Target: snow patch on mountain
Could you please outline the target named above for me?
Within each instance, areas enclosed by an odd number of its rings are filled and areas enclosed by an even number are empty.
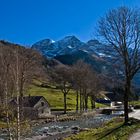
[[[81,50],[84,52],[89,53],[87,50]]]
[[[55,43],[55,41],[53,40],[50,41],[53,43]]]
[[[66,46],[71,49],[74,48],[70,45]]]

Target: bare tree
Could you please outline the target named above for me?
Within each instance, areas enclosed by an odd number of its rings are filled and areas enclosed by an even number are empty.
[[[99,81],[97,74],[89,64],[87,64],[81,60],[78,60],[80,61],[76,61],[78,62],[72,66],[72,74],[73,72],[72,76],[73,82],[72,86],[73,84],[73,89],[76,90],[76,110],[78,113],[79,103],[79,95],[80,97],[80,111],[84,110],[87,111],[88,107],[88,97],[92,95],[93,96],[91,97],[96,96],[96,92],[98,87],[96,86],[100,86],[97,83],[97,78]]]
[[[58,88],[61,90],[64,96],[64,114],[66,114],[67,110],[67,95],[69,92],[71,88],[71,72],[69,67],[67,66],[61,65],[56,66],[54,69],[53,67],[53,71],[51,68],[51,71],[50,76],[52,81],[56,86]]]
[[[40,72],[39,69],[41,69],[41,56],[33,50],[24,48],[19,46],[16,46],[14,52],[15,62],[11,68],[13,71],[13,73],[15,81],[15,86],[17,101],[17,139],[20,140],[21,130],[21,122],[24,118],[23,113],[24,115],[24,111],[22,102],[25,90],[29,87],[32,82],[33,78]]]
[[[16,72],[15,70],[16,76],[16,82],[15,80],[16,84],[15,82],[16,91],[17,105],[17,140],[20,140],[21,135],[20,128],[20,100],[19,85],[19,52],[18,48],[19,50],[18,46],[17,46],[15,54],[16,60],[16,69],[15,67]]]
[[[125,85],[124,102],[125,122],[126,124],[128,121],[128,97],[131,91],[131,82],[136,73],[139,71],[140,67],[140,13],[139,9],[133,9],[125,7],[119,7],[119,8],[111,10],[102,18],[100,19],[98,25],[99,23],[98,31],[101,36],[107,43],[115,49],[119,57],[118,58],[119,61],[121,62],[120,65],[123,66],[125,81]]]
[[[33,79],[41,73],[42,65],[42,57],[36,52],[30,49],[27,49],[18,45],[13,44],[6,42],[2,41],[4,42],[0,42],[0,66],[1,64],[0,71],[0,81],[1,79],[0,86],[0,92],[1,104],[4,105],[5,110],[6,114],[7,126],[9,133],[9,139],[12,139],[12,136],[19,140],[21,136],[21,130],[20,125],[21,127],[21,121],[25,121],[21,119],[21,114],[23,114],[22,105],[22,100],[21,100],[24,95],[25,90],[29,87],[32,82]],[[13,97],[17,97],[17,102],[16,100],[17,106],[16,110],[17,116],[16,114],[17,125],[12,125],[12,120],[10,123],[11,113],[9,113],[10,109],[14,112],[12,112],[14,115],[15,109],[11,109],[9,105],[10,101]]]
[[[10,54],[12,53],[8,53],[8,51],[10,52],[12,51],[8,49],[3,47],[4,46],[0,46],[0,66],[1,64],[0,74],[1,86],[3,83],[3,88],[4,98],[2,98],[2,99],[5,104],[4,103],[6,115],[6,119],[8,131],[9,139],[12,140],[12,135],[10,125],[9,111],[9,107],[8,103],[9,99],[9,93],[8,88],[9,84],[8,84],[9,82],[7,81],[11,80],[9,78],[9,69],[10,61],[9,61],[11,56]]]
[[[19,85],[20,85],[19,87],[20,97],[23,97],[24,96],[24,92],[26,88],[27,86],[28,88],[28,85],[32,83],[32,81],[35,77],[39,76],[39,74],[41,71],[42,65],[41,60],[42,62],[42,57],[35,51],[31,49],[27,49],[26,47],[26,49],[20,48],[19,51],[19,57],[18,55],[19,59]]]
[[[78,62],[76,63],[72,66],[72,76],[73,84],[73,88],[76,92],[76,112],[78,112],[79,106],[79,96],[80,98],[80,110],[82,110],[82,86],[84,74],[82,68],[83,70],[83,66],[84,62],[82,60],[78,60],[80,61],[76,61]]]
[[[94,109],[96,107],[95,104],[97,97],[101,96],[100,95],[99,92],[100,94],[100,90],[101,92],[104,88],[104,86],[102,82],[103,78],[102,79],[103,75],[99,74],[98,74],[95,72],[93,72],[90,77],[91,77],[91,78],[88,85],[89,85],[89,94],[91,101],[91,108]]]

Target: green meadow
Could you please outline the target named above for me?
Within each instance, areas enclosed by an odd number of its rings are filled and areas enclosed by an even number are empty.
[[[63,109],[63,92],[62,94],[61,90],[52,88],[46,88],[38,86],[32,85],[28,91],[27,93],[27,97],[30,93],[31,96],[44,96],[46,98],[50,105],[52,109]],[[67,96],[67,109],[74,110],[75,110],[76,106],[76,95],[75,91],[71,90]],[[102,107],[107,106],[102,104],[96,103],[96,107],[99,108],[97,107]],[[90,100],[89,98],[88,105],[90,109],[91,107],[91,105]]]

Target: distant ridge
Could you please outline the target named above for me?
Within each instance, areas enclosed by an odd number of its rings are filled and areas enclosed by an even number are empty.
[[[87,63],[91,64],[94,68],[96,70],[104,74],[108,74],[109,76],[114,75],[114,66],[115,62],[114,60],[117,55],[117,54],[113,48],[114,47],[108,46],[102,43],[95,39],[92,39],[86,42],[84,42],[80,41],[77,37],[73,36],[67,36],[57,41],[53,41],[52,39],[45,39],[37,42],[32,45],[32,48],[38,51],[44,56],[50,59],[55,59],[59,61],[64,64],[70,65],[75,63],[80,59],[81,59]],[[139,76],[140,78],[140,73],[138,73],[136,77],[134,79],[135,84],[139,85],[140,83]],[[123,72],[118,72],[121,73]]]

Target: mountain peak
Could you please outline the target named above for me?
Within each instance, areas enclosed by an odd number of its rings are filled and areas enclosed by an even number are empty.
[[[72,41],[77,42],[81,42],[77,37],[73,36],[67,36],[65,37],[61,40],[68,42],[74,42]]]
[[[35,45],[47,45],[45,44],[51,45],[49,44],[53,43],[51,39],[44,39],[35,43],[37,44]]]
[[[67,36],[63,39],[77,39],[80,40],[78,38],[73,35],[69,35],[71,36]]]
[[[100,42],[99,41],[95,39],[92,39],[88,41],[87,44],[91,46],[93,45],[94,46],[96,44],[100,44]]]

